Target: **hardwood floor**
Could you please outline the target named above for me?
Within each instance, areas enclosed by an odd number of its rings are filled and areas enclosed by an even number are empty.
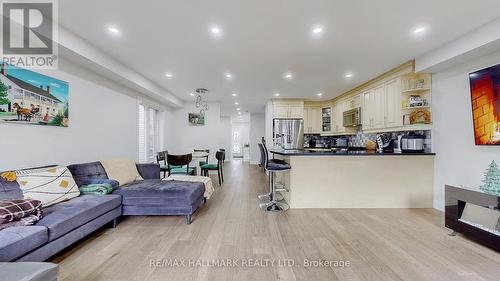
[[[237,161],[225,163],[225,182],[222,188],[216,187],[216,193],[195,215],[192,225],[185,225],[185,217],[134,217],[124,218],[116,229],[104,228],[52,260],[61,266],[61,280],[297,280],[500,280],[500,254],[459,236],[451,237],[447,235],[450,231],[443,227],[443,213],[432,209],[293,209],[283,213],[266,213],[258,209],[257,195],[267,190],[266,178],[260,168]],[[349,267],[303,267],[304,259],[311,260],[349,261]],[[189,259],[205,263],[233,258],[240,266],[226,267],[189,266]],[[251,259],[274,260],[274,265],[250,267]],[[288,267],[277,262],[294,261],[294,266]],[[178,264],[167,264],[168,259],[178,259]],[[152,261],[160,262],[159,266],[151,266]],[[180,259],[185,259],[185,268],[180,263]]]

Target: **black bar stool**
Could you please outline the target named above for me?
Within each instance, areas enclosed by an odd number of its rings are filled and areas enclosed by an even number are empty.
[[[269,177],[270,193],[259,196],[259,198],[263,197],[268,196],[271,202],[259,204],[261,208],[265,208],[266,211],[271,211],[275,212],[287,210],[290,206],[288,204],[281,202],[277,201],[277,192],[286,191],[286,188],[277,188],[277,184],[275,181],[275,177],[277,173],[283,173],[291,171],[291,165],[281,160],[273,159],[275,161],[269,161],[269,153],[264,143],[261,146],[264,152],[264,164],[265,170],[269,173]]]

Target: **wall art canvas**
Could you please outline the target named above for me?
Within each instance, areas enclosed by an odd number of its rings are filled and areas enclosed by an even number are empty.
[[[472,103],[473,121],[474,125],[475,141],[476,145],[500,145],[500,64],[473,72],[469,74],[470,87]]]
[[[201,114],[197,113],[189,113],[188,116],[188,121],[190,126],[204,126],[205,124],[205,116]]]
[[[41,125],[67,127],[68,123],[69,111],[68,107],[69,99],[69,86],[67,82],[60,80],[25,69],[2,63],[0,73],[0,122]]]

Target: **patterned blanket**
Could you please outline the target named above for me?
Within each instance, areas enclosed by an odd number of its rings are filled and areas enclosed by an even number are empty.
[[[21,226],[30,225],[36,222],[41,219],[42,215],[41,202],[37,200],[27,199],[18,199],[20,200],[0,201],[0,230],[8,227],[17,226]]]
[[[211,178],[202,176],[195,176],[176,174],[174,174],[162,180],[170,180],[170,181],[174,180],[179,181],[196,182],[200,182],[204,184],[205,188],[204,197],[207,199],[209,199],[215,190],[213,186],[213,184]]]

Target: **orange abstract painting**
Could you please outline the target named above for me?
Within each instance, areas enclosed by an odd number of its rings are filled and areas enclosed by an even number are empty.
[[[500,145],[500,65],[490,67],[469,74],[472,103],[472,109],[474,124],[475,141],[476,145]]]

